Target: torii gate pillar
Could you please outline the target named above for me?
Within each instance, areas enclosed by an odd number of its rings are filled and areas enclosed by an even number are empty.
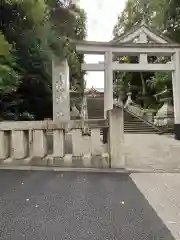
[[[174,130],[175,134],[175,139],[180,140],[180,51],[176,51],[172,59],[175,65],[175,70],[176,71],[172,72],[172,76],[173,92],[174,108],[175,126]]]
[[[108,117],[107,116],[107,111],[113,109],[113,77],[112,60],[112,53],[113,52],[109,51],[105,53],[105,63],[104,80],[105,80],[104,83],[104,118]]]

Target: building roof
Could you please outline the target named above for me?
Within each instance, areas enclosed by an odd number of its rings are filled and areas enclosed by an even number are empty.
[[[87,88],[85,89],[85,93],[89,94],[93,94],[104,93],[104,88],[95,88],[92,86],[91,88]]]
[[[159,43],[164,43],[177,44],[177,43],[173,41],[160,32],[154,29],[147,25],[143,22],[142,23],[137,25],[128,32],[125,33],[121,35],[117,38],[109,42],[114,43],[121,43],[126,42],[126,43],[131,41],[136,37],[138,36],[141,31],[145,32],[150,39],[154,40],[154,42]]]
[[[104,88],[94,88],[93,86],[90,88],[86,88],[85,91],[88,92],[104,92]]]

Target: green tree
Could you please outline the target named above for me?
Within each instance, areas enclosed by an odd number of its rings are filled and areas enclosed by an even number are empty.
[[[16,65],[15,60],[12,56],[10,52],[11,50],[11,45],[5,40],[4,36],[1,31],[0,34],[0,94],[6,94],[10,92],[15,90],[17,88],[19,81],[19,77],[16,71],[15,70]]]
[[[168,37],[177,42],[180,42],[180,1],[176,0],[146,0],[137,0],[139,1],[128,0],[126,4],[125,8],[122,14],[118,18],[117,24],[115,25],[113,33],[116,40],[122,34],[127,32],[131,29],[140,24],[143,20],[151,27],[163,33]],[[134,86],[133,95],[134,100],[138,103],[147,105],[146,103],[150,104],[155,101],[153,95],[161,91],[167,86],[172,89],[172,79],[170,74],[166,73],[157,73],[153,74],[149,73],[137,73],[131,73],[130,81],[132,86]],[[160,61],[164,61],[164,59],[149,59],[149,61]],[[141,100],[143,95],[148,96],[142,102]],[[139,89],[140,95],[138,95],[135,89]],[[135,62],[132,58],[129,58],[131,62]],[[120,78],[125,75],[120,74]],[[149,100],[147,102],[147,98],[151,99]]]
[[[4,36],[4,42],[11,46],[10,52],[10,56],[4,61],[0,71],[0,77],[4,79],[2,86],[4,90],[0,92],[1,96],[1,106],[4,110],[0,112],[4,117],[4,112],[13,112],[19,120],[24,112],[28,112],[33,115],[36,119],[41,119],[52,116],[52,89],[51,84],[52,78],[51,74],[52,58],[55,54],[61,62],[66,56],[69,60],[71,72],[70,77],[71,85],[77,84],[82,89],[83,75],[80,71],[80,64],[84,59],[76,54],[71,39],[83,39],[86,33],[85,28],[85,15],[84,11],[71,4],[71,1],[41,0],[1,0],[0,17],[0,24],[2,33],[0,36]],[[9,90],[10,80],[17,88],[13,87],[11,93]],[[13,73],[7,76],[5,72]],[[13,71],[8,71],[10,67]]]

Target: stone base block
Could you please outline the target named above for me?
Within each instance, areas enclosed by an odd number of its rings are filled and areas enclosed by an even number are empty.
[[[45,159],[37,157],[32,157],[32,159],[30,165],[33,166],[47,166],[48,165],[48,161],[47,158],[43,158]]]
[[[6,159],[2,162],[2,165],[13,166],[27,166],[31,165],[31,161],[32,159],[31,157],[23,158],[25,159],[20,159],[16,160],[18,159],[14,159],[11,157]]]
[[[64,159],[64,165],[67,166],[72,167],[72,154],[65,154]]]
[[[63,158],[55,157],[53,159],[53,166],[58,167],[64,167],[65,163],[64,164],[64,159]]]
[[[7,158],[3,161],[3,165],[8,165],[13,163],[13,159],[10,157],[8,158]]]
[[[124,169],[125,167],[125,157],[123,154],[117,161],[116,161],[111,162],[110,160],[110,167],[113,168]]]
[[[101,162],[102,160],[102,165],[103,167],[107,167],[108,168],[110,164],[109,161],[109,154],[107,153],[103,153],[102,155]]]
[[[92,156],[91,158],[91,154],[84,154],[82,160],[83,158],[83,165],[86,167],[92,167],[91,160]]]
[[[48,161],[47,162],[48,167],[49,166],[53,166],[54,162],[53,156],[49,155],[47,156],[42,160]]]

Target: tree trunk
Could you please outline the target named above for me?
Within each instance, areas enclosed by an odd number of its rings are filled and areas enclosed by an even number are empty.
[[[146,84],[144,79],[143,74],[144,73],[140,72],[140,76],[142,84],[142,96],[146,96]],[[143,107],[145,107],[145,101],[143,101]]]

